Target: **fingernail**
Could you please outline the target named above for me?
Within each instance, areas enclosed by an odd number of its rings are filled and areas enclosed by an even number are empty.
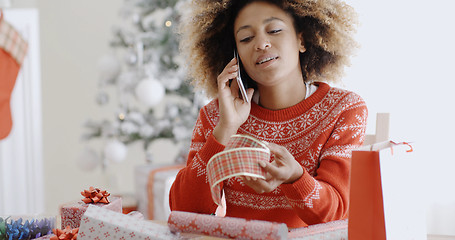
[[[251,180],[249,176],[244,177],[249,181]]]
[[[258,179],[256,177],[252,177],[252,180],[255,181]]]
[[[261,161],[259,161],[259,165],[262,167],[265,167],[266,166],[265,162]]]

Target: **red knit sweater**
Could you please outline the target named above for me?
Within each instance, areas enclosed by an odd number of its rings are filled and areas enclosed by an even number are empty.
[[[240,178],[236,177],[223,181],[223,186],[226,196],[227,216],[286,223],[291,228],[299,227],[346,218],[349,205],[349,180],[351,151],[363,143],[366,125],[367,109],[363,99],[354,93],[332,87],[324,83],[315,83],[320,86],[310,97],[292,107],[276,111],[265,109],[252,102],[250,115],[244,124],[239,128],[238,133],[250,135],[259,139],[284,146],[304,168],[304,175],[292,184],[283,184],[270,193],[258,194],[242,182]],[[202,213],[214,213],[217,206],[212,199],[206,173],[206,164],[213,155],[223,150],[223,146],[213,137],[212,132],[219,119],[218,101],[214,100],[202,108],[194,129],[189,156],[186,167],[179,172],[170,192],[170,210],[175,210]]]

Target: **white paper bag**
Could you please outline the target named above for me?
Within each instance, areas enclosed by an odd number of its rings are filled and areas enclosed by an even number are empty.
[[[412,148],[411,144],[387,141],[368,146],[362,147],[353,151],[352,160],[351,183],[351,198],[349,222],[349,239],[384,239],[384,237],[389,240],[426,239],[425,202],[425,194],[430,192],[423,187],[423,179],[427,178],[428,173],[421,167]],[[383,197],[381,201],[377,204],[378,198]],[[376,176],[380,176],[380,181],[376,180]]]
[[[387,239],[427,239],[426,234],[426,230],[424,194],[428,193],[424,188],[421,179],[427,177],[428,173],[423,171],[419,166],[413,150],[411,146],[406,144],[396,144],[389,142],[380,151],[380,160],[381,178],[383,191],[384,213]]]

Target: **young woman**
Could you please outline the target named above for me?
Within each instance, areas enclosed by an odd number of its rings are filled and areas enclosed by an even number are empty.
[[[238,217],[286,223],[291,228],[346,218],[349,205],[349,179],[351,150],[363,144],[368,110],[363,100],[355,93],[329,86],[326,82],[334,82],[339,79],[356,44],[351,35],[354,30],[355,14],[350,6],[335,0],[226,0],[222,1],[196,0],[191,3],[190,19],[183,24],[182,49],[190,61],[189,70],[196,86],[203,87],[206,92],[215,99],[201,109],[193,134],[191,147],[186,167],[179,172],[170,192],[170,205],[172,210],[176,210],[210,214],[215,212],[217,206],[212,200],[206,173],[207,162],[215,154],[223,150],[230,137],[235,134],[246,134],[267,142],[273,156],[270,162],[261,165],[267,172],[267,180],[244,177],[235,177],[222,182],[227,206],[226,216]],[[247,94],[250,101],[244,101],[239,93],[239,87],[233,79],[237,78],[238,60],[246,73],[241,77],[249,80]],[[238,52],[240,59],[232,58],[235,48]]]

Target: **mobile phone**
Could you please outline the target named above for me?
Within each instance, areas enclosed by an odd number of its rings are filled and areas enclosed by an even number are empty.
[[[241,64],[240,59],[236,50],[234,48],[234,57],[236,58],[238,67],[236,80],[240,90],[241,95],[243,100],[248,103],[249,101],[246,90],[246,83],[242,80],[241,75],[241,67],[240,69]]]

